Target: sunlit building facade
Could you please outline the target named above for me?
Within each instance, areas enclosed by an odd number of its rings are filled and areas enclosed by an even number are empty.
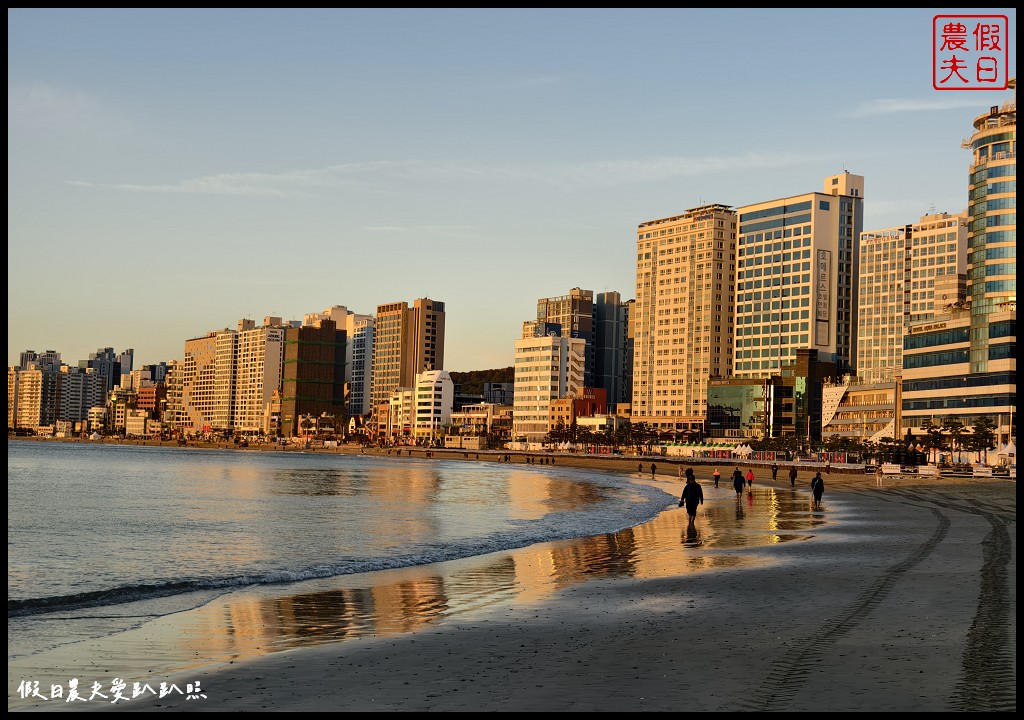
[[[845,172],[825,179],[823,191],[743,206],[737,209],[739,223],[737,245],[735,327],[733,375],[737,377],[766,377],[795,360],[797,348],[815,349],[823,362],[833,362],[840,374],[851,373],[854,366],[857,268],[858,261],[857,240],[863,228],[864,177]]]
[[[707,388],[710,377],[729,375],[733,348],[733,319],[737,226],[736,212],[726,205],[712,204],[696,207],[682,214],[641,223],[637,230],[636,298],[632,313],[633,337],[631,420],[657,430],[676,434],[702,431],[707,411]]]
[[[864,383],[890,382],[901,371],[903,342],[909,323],[930,319],[950,305],[965,300],[967,253],[967,216],[966,212],[952,216],[947,213],[925,215],[915,224],[861,233],[857,328],[857,374]]]

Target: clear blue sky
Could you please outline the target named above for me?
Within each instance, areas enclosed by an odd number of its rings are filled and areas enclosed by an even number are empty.
[[[522,321],[534,317],[536,300],[578,287],[635,297],[635,234],[638,224],[712,201],[736,206],[820,190],[824,177],[845,170],[865,176],[865,229],[913,223],[924,213],[965,210],[970,153],[960,147],[975,116],[1011,97],[1008,91],[938,91],[932,88],[932,19],[935,14],[1008,14],[1010,77],[1016,77],[1015,9],[831,10],[554,10],[8,9],[8,354],[12,365],[23,350],[57,350],[72,365],[100,347],[135,348],[136,365],[181,358],[185,339],[271,314],[294,320],[336,304],[371,315],[379,304],[429,297],[447,303],[446,370],[466,370],[510,366]]]

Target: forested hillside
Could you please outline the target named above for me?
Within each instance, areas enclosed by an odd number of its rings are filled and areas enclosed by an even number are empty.
[[[514,368],[510,366],[506,368],[458,372],[454,371],[448,371],[453,382],[463,394],[470,394],[483,395],[483,383],[512,383],[514,379]]]

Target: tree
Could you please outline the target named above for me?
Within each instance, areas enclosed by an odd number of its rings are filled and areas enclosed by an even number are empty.
[[[950,450],[957,453],[957,463],[962,462],[962,454],[964,440],[967,435],[967,429],[963,422],[954,416],[948,416],[943,420],[942,427],[943,431],[949,434],[950,438]]]
[[[947,447],[947,439],[942,425],[935,424],[930,418],[922,423],[922,428],[926,434],[929,449],[932,453],[943,450]],[[937,460],[933,453],[932,461],[937,464]]]
[[[964,439],[966,449],[977,453],[978,461],[987,464],[987,450],[995,445],[996,439],[995,431],[996,429],[996,423],[990,416],[980,416],[974,419],[971,434]]]

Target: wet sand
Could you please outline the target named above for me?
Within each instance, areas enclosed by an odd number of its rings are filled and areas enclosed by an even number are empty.
[[[554,543],[464,561],[228,594],[198,609],[144,624],[111,640],[78,644],[9,670],[9,710],[358,711],[1011,711],[1016,707],[1015,598],[1015,482],[886,478],[881,488],[862,474],[829,474],[822,511],[811,509],[806,472],[792,490],[788,480],[755,479],[754,494],[736,497],[725,477],[715,492],[708,467],[694,465],[708,498],[691,527],[683,511],[671,506],[652,522],[614,535]],[[38,678],[48,688],[47,667],[78,671],[83,683],[125,675],[131,696],[131,681],[198,683],[202,698],[145,696],[124,702],[59,703],[17,698],[18,678]],[[626,471],[677,496],[681,483],[670,475],[637,474],[636,459],[622,461]]]

